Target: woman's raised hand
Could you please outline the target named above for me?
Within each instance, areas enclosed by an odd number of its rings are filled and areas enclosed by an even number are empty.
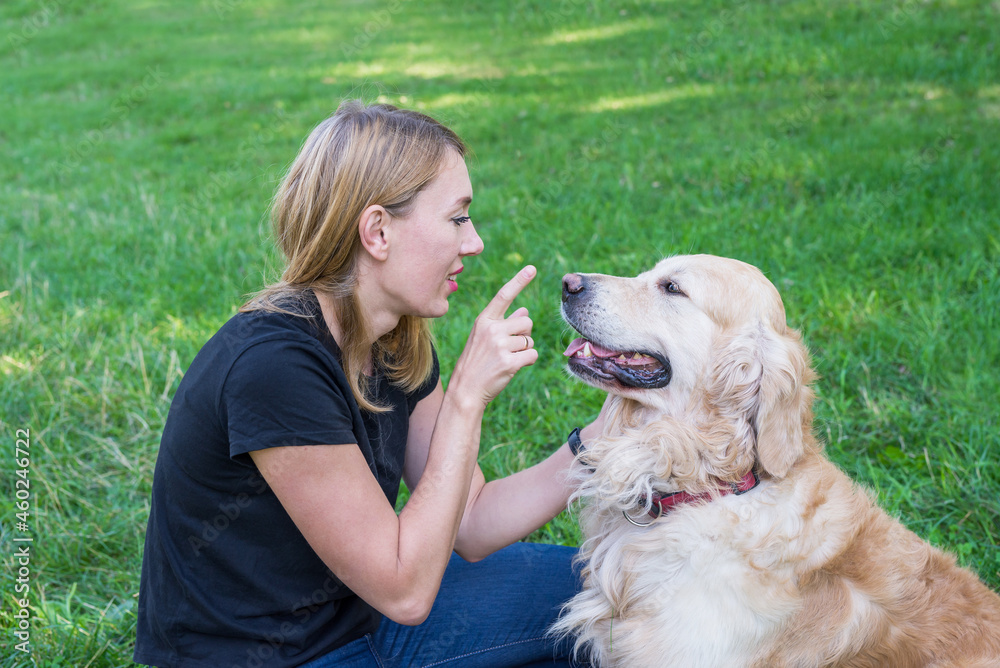
[[[476,319],[463,352],[456,364],[449,386],[449,393],[454,390],[462,393],[464,397],[481,401],[483,408],[500,393],[517,371],[536,362],[538,358],[531,335],[532,322],[525,307],[518,308],[509,316],[505,315],[514,300],[536,275],[536,269],[529,265],[520,270],[517,275],[502,287],[491,301]]]

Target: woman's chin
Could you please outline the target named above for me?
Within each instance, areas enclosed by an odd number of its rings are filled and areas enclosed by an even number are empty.
[[[438,318],[444,316],[448,311],[450,307],[449,301],[445,298],[431,305],[419,315],[425,318]]]

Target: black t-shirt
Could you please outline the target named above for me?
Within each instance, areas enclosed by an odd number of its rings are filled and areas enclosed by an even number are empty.
[[[374,414],[359,409],[340,364],[340,351],[325,326],[314,295],[302,307],[311,318],[262,312],[240,313],[227,322],[197,355],[178,388],[167,418],[155,468],[140,587],[135,662],[160,666],[227,668],[231,666],[297,666],[376,629],[382,616],[342,584],[313,551],[263,479],[248,453],[268,447],[357,443],[390,504],[395,504],[401,479],[410,412],[437,384],[439,372],[436,354],[432,376],[409,396],[377,370],[372,389],[377,402],[393,407],[390,412]]]

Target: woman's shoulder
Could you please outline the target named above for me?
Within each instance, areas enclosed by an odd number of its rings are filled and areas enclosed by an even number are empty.
[[[321,388],[345,397],[350,395],[351,390],[337,354],[314,335],[311,322],[300,317],[270,312],[242,312],[232,317],[206,346],[207,366],[218,380],[220,391],[225,395],[262,397],[276,395],[297,396],[305,403],[312,396],[321,397]]]
[[[233,315],[217,332],[209,342],[217,345],[221,344],[236,354],[254,346],[269,342],[287,341],[292,342],[309,342],[316,339],[313,332],[316,328],[316,324],[306,316],[297,316],[284,313],[264,311],[245,311]]]
[[[321,336],[320,323],[309,310],[291,310],[298,307],[294,305],[289,309],[280,311],[259,309],[239,312],[233,315],[204,345],[195,361],[210,364],[224,373],[234,365],[249,363],[257,367],[270,368],[303,356],[321,361],[323,365],[340,369],[339,350],[330,336],[328,341]]]
[[[233,337],[242,341],[257,341],[264,339],[285,336],[292,339],[298,339],[304,336],[310,339],[322,340],[323,326],[322,314],[317,301],[310,290],[298,296],[286,297],[279,300],[258,305],[254,308],[244,308],[230,318],[219,331],[226,336]]]

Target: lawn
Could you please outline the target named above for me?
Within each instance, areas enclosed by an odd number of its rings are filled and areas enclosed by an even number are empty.
[[[130,666],[141,551],[158,440],[174,389],[199,347],[251,292],[275,277],[279,261],[269,237],[266,207],[278,179],[310,129],[347,97],[386,101],[428,112],[452,126],[472,146],[473,215],[487,250],[468,263],[449,315],[434,326],[446,378],[477,312],[520,265],[534,263],[540,275],[518,300],[532,312],[540,362],[515,379],[487,413],[481,462],[489,478],[537,462],[600,408],[602,396],[565,376],[561,352],[572,336],[558,315],[561,276],[571,270],[633,275],[668,254],[702,252],[735,257],[759,266],[783,293],[790,324],[802,331],[819,373],[815,423],[831,458],[874,491],[888,511],[1000,589],[1000,423],[1000,317],[1000,3],[968,0],[851,1],[557,2],[277,2],[262,0],[35,2],[11,0],[0,5],[0,410],[6,457],[1,459],[0,666]],[[575,544],[579,537],[572,515],[563,514],[530,539]],[[20,578],[29,587],[30,654],[15,649]],[[16,516],[20,480],[30,483],[27,516]],[[27,576],[17,561],[27,548]]]

